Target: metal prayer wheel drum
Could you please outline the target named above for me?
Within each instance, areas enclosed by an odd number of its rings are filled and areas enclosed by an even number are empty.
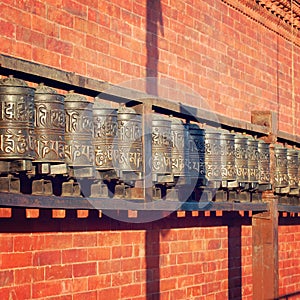
[[[269,144],[268,144],[263,141],[259,141],[258,146],[258,165],[259,175],[259,179],[258,183],[261,184],[269,184],[270,182],[270,151]]]
[[[171,128],[172,150],[172,174],[177,177],[182,176],[187,176],[188,171],[187,168],[187,161],[189,153],[188,152],[188,147],[185,146],[188,144],[188,129],[187,124],[185,124],[179,119],[171,118],[172,122],[171,123]]]
[[[206,179],[209,181],[213,181],[217,182],[222,180],[221,171],[221,133],[216,131],[217,130],[207,130],[206,128],[205,133],[205,170]]]
[[[72,91],[66,95],[65,100],[65,115],[66,119],[65,124],[65,152],[66,162],[69,166],[74,167],[89,167],[93,166],[94,160],[94,152],[92,144],[93,130],[93,118],[92,113],[93,103],[89,102],[86,97],[75,93]]]
[[[65,123],[64,100],[64,96],[59,94],[53,89],[42,84],[40,84],[36,89],[34,100],[35,124],[35,147],[36,157],[35,162],[64,163],[65,159],[65,154],[64,150],[65,144]]]
[[[247,148],[248,168],[248,182],[254,183],[258,183],[259,181],[259,168],[258,161],[259,157],[258,146],[259,142],[257,139],[250,137],[247,141]]]
[[[117,161],[116,163],[120,172],[121,179],[128,180],[137,180],[141,179],[143,168],[142,143],[142,118],[141,114],[136,113],[134,109],[123,106],[119,107],[117,115],[117,122],[118,126],[117,135],[118,148]]]
[[[198,179],[198,184],[203,185],[205,184],[206,177],[205,176],[205,131],[196,124],[191,123],[193,124],[189,124],[188,129],[188,167],[189,176],[194,179]]]
[[[298,176],[299,162],[298,151],[293,149],[287,149],[287,161],[288,173],[288,177],[289,187],[292,188],[298,188],[299,174]]]
[[[220,138],[221,163],[221,173],[222,181],[232,181],[236,180],[235,158],[235,153],[234,134],[222,132]]]
[[[288,168],[287,149],[282,147],[276,146],[274,148],[275,163],[274,180],[274,187],[276,188],[280,188],[287,187],[289,184]]]
[[[240,183],[244,183],[248,182],[248,173],[249,175],[248,168],[248,140],[246,136],[238,134],[239,135],[235,135],[234,141],[235,145],[235,160],[237,181]]]
[[[95,156],[95,168],[98,170],[112,170],[116,168],[116,152],[118,148],[117,137],[118,126],[117,119],[117,109],[102,107],[99,104],[95,103],[93,109],[93,123],[94,127],[93,134],[93,141]]]
[[[172,170],[172,147],[171,126],[171,122],[170,118],[155,114],[153,114],[152,119],[152,180],[156,183],[161,183],[173,181],[171,178]]]
[[[0,103],[1,107],[0,112],[0,159],[17,159],[32,160],[34,157],[34,118],[34,89],[29,87],[25,81],[11,77],[5,78],[0,80]]]

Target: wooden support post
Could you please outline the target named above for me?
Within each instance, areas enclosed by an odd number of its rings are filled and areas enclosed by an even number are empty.
[[[252,237],[253,252],[252,256],[253,272],[253,299],[275,299],[278,295],[278,207],[277,209],[278,200],[271,190],[263,193],[263,201],[269,203],[269,211],[260,213],[254,214],[252,218]]]
[[[153,104],[151,98],[145,99],[144,103],[136,106],[135,108],[137,112],[141,113],[143,118],[143,130],[142,134],[143,134],[142,138],[143,144],[143,162],[144,178],[143,182],[144,196],[144,200],[146,203],[151,202],[153,198],[152,179],[152,108]]]

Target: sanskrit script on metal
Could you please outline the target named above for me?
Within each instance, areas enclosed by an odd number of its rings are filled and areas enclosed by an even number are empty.
[[[17,79],[11,76],[0,80],[0,154],[2,158],[23,159],[33,159],[34,157],[33,133],[34,123],[34,107],[33,105],[34,89],[30,88],[23,80]]]
[[[235,161],[237,178],[238,182],[248,182],[248,159],[247,142],[247,138],[244,136],[240,135],[236,135],[235,138],[235,151],[236,157]]]
[[[153,173],[166,175],[167,174],[171,174],[172,170],[171,160],[172,158],[172,153],[171,130],[171,120],[165,117],[156,115],[154,113],[152,120],[152,169]]]
[[[287,149],[282,147],[275,147],[274,151],[275,155],[275,167],[274,182],[274,186],[279,188],[288,186],[289,182],[288,181],[288,173],[287,154]]]
[[[197,124],[189,124],[188,147],[188,165],[189,175],[193,178],[199,178],[202,180],[206,179],[205,178],[205,134],[204,130],[200,128]]]
[[[231,181],[236,179],[235,158],[235,157],[234,134],[226,133],[222,133],[221,136],[220,140],[221,162],[221,172],[222,180],[227,180]]]
[[[117,137],[118,124],[117,123],[117,110],[115,109],[102,107],[98,105],[96,107],[94,104],[93,111],[93,119],[94,129],[93,140],[95,155],[95,163],[96,169],[101,170],[109,170],[117,168],[117,164],[116,160],[118,148]]]
[[[117,165],[121,172],[130,173],[137,173],[142,172],[143,167],[142,150],[142,117],[140,114],[136,113],[134,109],[121,106],[118,110],[118,127],[117,134],[118,146],[118,150],[116,153],[116,159]]]
[[[298,187],[299,175],[298,177],[299,162],[298,151],[293,149],[288,149],[287,152],[287,158],[288,172],[288,176],[289,186],[292,188],[296,188]]]
[[[221,173],[221,154],[220,135],[222,135],[218,132],[213,131],[211,132],[206,130],[205,135],[205,160],[206,178],[210,181],[220,181],[222,180]]]
[[[36,90],[34,99],[35,109],[35,150],[37,157],[35,160],[37,162],[41,161],[46,162],[64,162],[65,155],[64,151],[65,143],[65,121],[64,102],[64,98],[62,95],[58,95],[55,90],[42,84],[40,84]]]
[[[259,155],[258,154],[258,139],[248,138],[247,145],[248,168],[248,181],[251,182],[258,182],[259,180],[259,176],[258,159]]]
[[[259,183],[261,184],[265,184],[270,182],[270,153],[269,144],[266,143],[262,141],[259,141],[258,148],[259,159],[258,159],[259,179]]]
[[[65,144],[66,142],[65,150],[66,162],[71,166],[78,166],[82,167],[87,166],[92,166],[94,162],[94,150],[92,145],[93,129],[92,104],[83,96],[73,93],[69,93],[65,98],[65,114],[66,118],[65,131]]]
[[[187,176],[188,170],[188,147],[184,146],[188,144],[188,129],[187,125],[180,120],[172,118],[171,128],[172,150],[172,172],[174,176]]]

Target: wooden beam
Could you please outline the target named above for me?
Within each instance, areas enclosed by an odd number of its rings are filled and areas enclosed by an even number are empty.
[[[65,90],[74,90],[78,93],[84,94],[93,97],[97,97],[100,93],[103,99],[116,102],[127,102],[131,100],[140,103],[145,103],[149,100],[149,95],[143,92],[111,84],[107,82],[80,75],[72,72],[68,72],[51,67],[13,57],[6,55],[0,54],[0,74],[5,75],[13,75],[21,79],[37,83],[43,82],[52,87]],[[175,116],[181,116],[185,118],[192,119],[212,124],[214,126],[224,126],[229,129],[244,131],[255,134],[268,135],[268,128],[257,124],[253,124],[249,122],[238,120],[210,111],[180,103],[167,99],[157,97],[152,99],[153,106],[172,113]]]
[[[252,256],[253,274],[253,299],[275,299],[278,295],[278,207],[277,209],[278,199],[271,191],[263,192],[263,201],[269,203],[270,210],[266,212],[254,214],[252,217],[252,240],[253,252]]]

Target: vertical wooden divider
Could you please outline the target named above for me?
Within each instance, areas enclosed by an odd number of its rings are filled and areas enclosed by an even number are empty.
[[[275,299],[278,295],[279,287],[278,266],[279,268],[278,259],[278,197],[275,195],[273,190],[263,192],[262,201],[268,203],[270,211],[258,213],[253,212],[252,221],[252,243],[253,251],[252,255],[253,275],[253,299]],[[275,159],[274,154],[274,143],[276,143],[278,132],[278,119],[276,113],[269,111],[256,111],[252,113],[252,123],[254,124],[266,126],[269,128],[269,135],[264,137],[265,142],[270,143],[270,164],[271,182],[273,185]]]
[[[143,155],[143,180],[144,198],[144,202],[147,203],[151,202],[153,198],[152,179],[152,109],[153,103],[152,99],[143,99],[143,104],[140,104],[135,107],[136,111],[142,114],[142,133]]]

